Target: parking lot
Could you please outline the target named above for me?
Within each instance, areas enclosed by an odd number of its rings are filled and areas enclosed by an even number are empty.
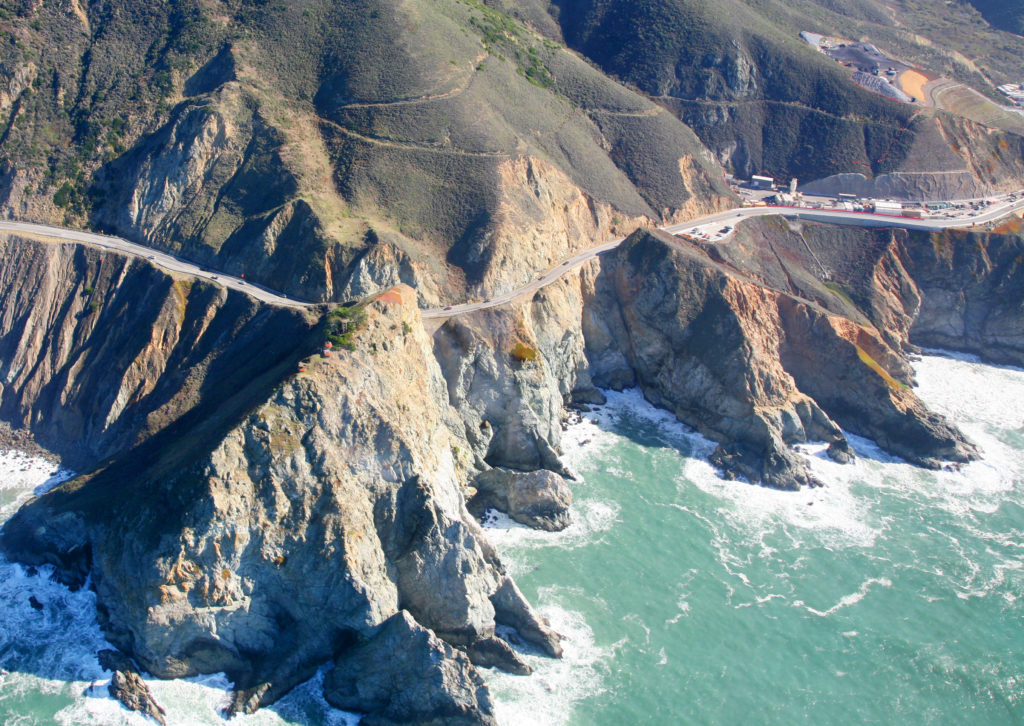
[[[897,77],[905,71],[913,69],[912,67],[897,60],[887,56],[871,43],[853,43],[851,44],[840,44],[830,48],[824,48],[823,52],[835,60],[856,70],[871,73],[873,69],[877,68],[880,75],[887,75],[893,78]]]

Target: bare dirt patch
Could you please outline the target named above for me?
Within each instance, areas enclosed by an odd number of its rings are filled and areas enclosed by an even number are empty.
[[[900,87],[905,93],[923,103],[929,104],[930,100],[925,96],[924,86],[931,81],[935,79],[935,76],[916,70],[911,69],[904,72],[898,77],[898,83]]]

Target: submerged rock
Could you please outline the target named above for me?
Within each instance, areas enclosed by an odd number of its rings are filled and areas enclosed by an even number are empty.
[[[492,469],[477,476],[473,483],[477,493],[469,503],[470,509],[476,516],[482,516],[485,510],[492,508],[505,512],[514,520],[531,527],[551,531],[560,531],[571,523],[569,509],[572,499],[572,493],[564,478],[548,470],[539,470],[531,472],[520,472],[498,469]]]
[[[324,688],[327,701],[340,709],[368,714],[361,722],[367,726],[388,726],[413,723],[419,726],[496,726],[489,692],[481,677],[466,655],[437,638],[433,633],[419,625],[408,612],[403,610],[391,617],[368,640],[346,650],[335,659],[334,669],[327,674]]]

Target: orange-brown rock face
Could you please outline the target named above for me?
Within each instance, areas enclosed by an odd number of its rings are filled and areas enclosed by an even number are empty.
[[[786,280],[792,291],[775,289],[768,276],[757,279],[739,268],[740,258],[724,262],[722,250],[706,249],[661,233],[637,232],[604,266],[590,301],[598,310],[584,322],[597,385],[630,385],[632,376],[648,398],[720,444],[713,458],[727,476],[740,476],[775,487],[794,488],[814,483],[789,446],[800,441],[829,441],[831,455],[842,460],[850,454],[839,425],[877,440],[883,447],[920,464],[935,465],[941,460],[962,461],[973,457],[973,449],[951,426],[927,411],[907,386],[909,370],[899,351],[855,308],[848,317],[834,313],[799,291],[791,273]],[[897,340],[906,328],[886,332]],[[791,262],[786,271],[794,274],[798,268]],[[899,280],[883,275],[888,283],[899,284]],[[803,271],[808,286],[813,277]]]

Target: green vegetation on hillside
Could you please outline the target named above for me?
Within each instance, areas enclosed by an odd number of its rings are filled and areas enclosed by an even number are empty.
[[[7,2],[0,5],[0,28],[13,39],[0,50],[0,68],[12,89],[13,104],[0,117],[0,205],[33,209],[35,217],[118,232],[307,299],[327,299],[341,293],[350,263],[378,232],[412,258],[446,259],[470,285],[482,279],[494,256],[491,239],[511,196],[533,217],[538,201],[521,196],[518,161],[528,157],[624,215],[653,217],[729,193],[698,139],[681,122],[518,20],[475,0],[299,0],[295,2],[170,0],[152,5],[119,0],[69,5]],[[693,159],[685,184],[678,170],[683,158]]]
[[[1020,35],[1024,35],[1024,0],[967,0],[970,4],[980,12],[987,22],[995,28]]]

